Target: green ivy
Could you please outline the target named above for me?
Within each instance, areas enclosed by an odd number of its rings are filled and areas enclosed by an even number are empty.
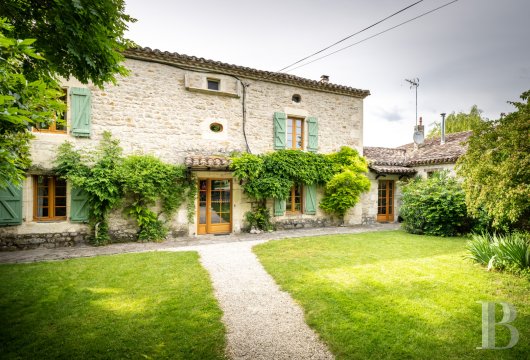
[[[293,184],[298,183],[309,185],[317,184],[325,187],[324,197],[320,205],[323,210],[329,213],[343,217],[346,211],[357,203],[362,192],[369,190],[370,183],[364,174],[368,171],[366,160],[359,155],[357,151],[348,147],[342,147],[339,152],[328,154],[319,154],[297,150],[281,150],[267,154],[255,155],[246,153],[238,155],[232,157],[231,169],[235,177],[242,181],[242,188],[249,197],[256,200],[263,206],[266,199],[286,199]]]
[[[159,240],[164,238],[168,232],[164,220],[160,219],[162,214],[165,219],[169,219],[184,201],[188,200],[188,217],[193,218],[194,207],[193,203],[196,191],[196,185],[183,166],[167,164],[152,155],[131,155],[124,158],[118,140],[112,138],[110,132],[105,132],[97,150],[93,152],[84,153],[75,149],[71,143],[65,142],[60,146],[56,160],[55,172],[72,183],[76,187],[83,189],[88,194],[89,214],[89,223],[92,228],[92,243],[100,246],[109,242],[108,219],[111,211],[126,198],[125,213],[135,219],[139,228],[138,235],[139,240]],[[161,211],[157,214],[152,209],[156,204],[160,204]]]

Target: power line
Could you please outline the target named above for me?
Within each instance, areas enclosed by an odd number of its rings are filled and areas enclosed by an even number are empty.
[[[453,0],[443,5],[408,20],[392,27],[361,40],[357,42],[320,57],[291,69],[287,71],[292,71],[322,59],[359,44],[389,31],[406,24],[424,16],[434,12],[454,3],[459,0]]]
[[[349,39],[354,36],[359,34],[379,24],[400,13],[414,6],[423,1],[424,0],[420,0],[400,10],[369,26],[334,43],[316,52],[297,61],[277,71],[280,72],[307,59],[325,51],[336,45]]]

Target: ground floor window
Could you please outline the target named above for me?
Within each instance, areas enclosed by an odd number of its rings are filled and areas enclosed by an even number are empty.
[[[296,213],[302,213],[303,205],[303,199],[302,195],[303,193],[303,186],[300,184],[295,184],[291,189],[290,193],[286,201],[286,211],[291,214]]]
[[[66,220],[66,206],[67,202],[66,193],[66,181],[54,176],[40,175],[33,177],[34,183],[34,219],[38,221]]]

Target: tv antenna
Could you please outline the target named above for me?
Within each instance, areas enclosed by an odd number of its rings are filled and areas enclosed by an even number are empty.
[[[415,90],[416,112],[416,125],[418,125],[418,120],[417,101],[417,96],[418,92],[417,92],[419,84],[419,78],[414,78],[412,79],[404,79],[411,84],[410,86],[411,90],[414,86]]]

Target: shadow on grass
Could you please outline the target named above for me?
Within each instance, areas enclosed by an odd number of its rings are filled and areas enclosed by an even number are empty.
[[[224,328],[220,321],[221,313],[213,296],[207,273],[199,266],[197,253],[155,253],[123,255],[49,263],[17,265],[4,265],[0,267],[0,314],[2,321],[0,332],[2,358],[75,359],[169,358],[176,359],[223,359],[224,349]]]

